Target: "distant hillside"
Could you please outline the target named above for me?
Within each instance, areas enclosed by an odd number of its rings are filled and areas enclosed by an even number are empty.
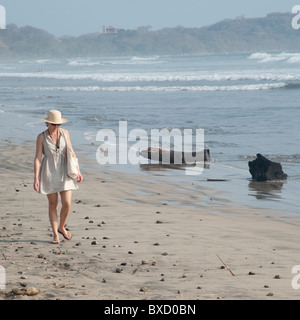
[[[7,30],[0,30],[0,59],[49,58],[59,58],[93,56],[165,55],[199,54],[222,53],[240,53],[245,52],[268,51],[300,50],[300,30],[294,30],[291,25],[293,15],[289,13],[274,13],[262,18],[247,18],[228,19],[209,26],[198,28],[187,28],[181,27],[169,28],[153,31],[146,27],[141,27],[136,30],[126,30],[120,29],[117,35],[105,35],[101,33],[89,34],[77,37],[67,37],[57,38],[45,31],[28,26],[19,28],[13,24],[7,25]]]

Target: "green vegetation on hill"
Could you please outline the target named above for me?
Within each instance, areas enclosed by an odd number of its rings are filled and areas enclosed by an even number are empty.
[[[246,19],[247,18],[228,19],[217,23],[213,25],[200,28],[187,28],[181,27],[167,28],[152,32],[149,27],[141,27],[136,30],[126,30],[120,29],[117,35],[107,35],[100,33],[89,34],[76,37],[67,37],[57,38],[42,30],[28,26],[19,28],[13,24],[7,25],[7,30],[0,30],[0,59],[49,58],[58,58],[96,56],[120,56],[171,55],[198,54],[255,52],[260,51],[271,51],[300,50],[300,30],[294,30],[291,25],[293,16],[289,13],[273,13],[266,17]]]

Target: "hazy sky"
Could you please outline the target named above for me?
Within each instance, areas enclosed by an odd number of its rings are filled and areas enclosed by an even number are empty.
[[[291,12],[293,6],[300,4],[300,0],[0,0],[0,5],[4,6],[6,10],[6,17],[7,23],[14,23],[18,26],[30,25],[39,28],[43,29],[57,36],[68,35],[78,35],[93,32],[102,31],[102,25],[114,25],[115,27],[127,29],[134,29],[140,26],[151,26],[154,30],[166,27],[174,27],[180,25],[186,27],[200,27],[214,23],[227,18],[234,18],[242,15],[247,18],[252,17],[261,17],[273,12]]]

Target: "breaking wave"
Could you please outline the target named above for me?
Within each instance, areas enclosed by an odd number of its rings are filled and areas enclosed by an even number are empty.
[[[22,87],[16,88],[17,87],[1,88],[7,90],[16,90],[45,91],[65,91],[74,92],[78,91],[85,92],[89,92],[106,91],[111,92],[115,91],[120,92],[130,92],[134,91],[149,92],[172,92],[187,91],[191,92],[204,91],[246,91],[267,90],[281,88],[285,87],[287,85],[284,83],[267,83],[263,84],[244,85],[224,86],[161,86],[113,86],[109,87],[103,86],[73,86],[63,87],[65,86],[57,87],[30,87],[24,88]]]
[[[81,66],[87,67],[91,67],[96,66],[101,64],[98,62],[83,61],[73,60],[75,61],[71,61],[67,63],[68,66],[83,67]]]
[[[260,74],[256,72],[218,73],[213,74],[205,73],[145,73],[141,74],[135,73],[55,73],[47,72],[25,73],[4,73],[0,73],[0,78],[34,78],[45,79],[68,80],[90,80],[102,82],[176,82],[209,81],[209,82],[218,81],[285,81],[283,82],[300,80],[300,74],[296,72],[288,74],[268,72]]]
[[[249,56],[248,59],[258,60],[258,62],[263,63],[274,62],[278,62],[280,61],[293,64],[296,63],[300,63],[300,53],[284,53],[286,52],[280,53],[272,53],[274,54],[262,52],[256,52],[258,53],[254,53]]]

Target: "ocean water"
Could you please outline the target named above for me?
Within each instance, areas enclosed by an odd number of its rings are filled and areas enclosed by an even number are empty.
[[[300,134],[299,130],[300,110],[300,53],[291,52],[271,53],[258,52],[254,53],[235,55],[122,57],[116,58],[78,58],[59,60],[28,60],[0,63],[0,99],[1,139],[12,139],[17,142],[36,140],[36,135],[46,129],[40,118],[46,116],[49,109],[59,109],[69,121],[65,126],[70,131],[74,148],[95,160],[95,169],[100,171],[106,168],[159,176],[163,179],[177,179],[191,182],[195,188],[201,185],[206,185],[224,193],[223,198],[236,201],[242,204],[262,208],[278,209],[282,213],[300,215],[298,204],[300,180]],[[100,129],[112,129],[116,134],[116,147],[118,144],[120,121],[127,121],[127,132],[139,128],[150,134],[152,129],[193,129],[204,129],[204,141],[211,154],[211,162],[201,175],[186,175],[184,170],[134,165],[99,165],[96,160],[96,154],[101,142],[95,140]],[[288,181],[282,182],[253,184],[248,168],[248,161],[253,160],[258,152],[270,159],[281,163],[284,171],[288,176]]]

